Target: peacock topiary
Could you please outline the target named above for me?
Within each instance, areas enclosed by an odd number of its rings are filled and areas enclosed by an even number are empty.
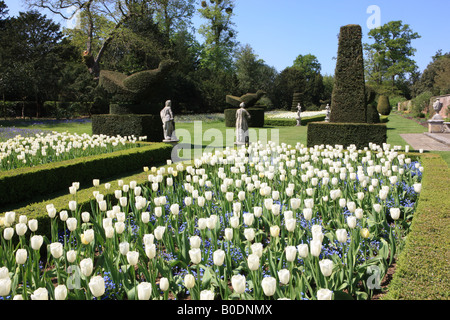
[[[228,95],[226,97],[226,102],[234,107],[238,108],[243,101],[245,103],[245,107],[248,108],[255,106],[255,104],[267,93],[263,90],[259,90],[255,93],[248,93],[239,97]]]

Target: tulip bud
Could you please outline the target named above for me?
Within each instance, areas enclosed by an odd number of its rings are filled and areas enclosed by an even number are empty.
[[[25,249],[18,249],[16,252],[15,259],[16,257],[16,263],[20,265],[24,264],[26,262],[27,258],[27,250]]]
[[[68,230],[72,232],[73,231],[77,228],[77,219],[72,217],[66,220]]]
[[[280,230],[279,226],[275,225],[270,227],[270,233],[271,237],[275,238],[279,236]]]
[[[77,251],[73,250],[71,250],[66,253],[67,260],[69,263],[73,263],[76,259],[77,253]]]
[[[69,209],[72,211],[76,211],[77,206],[77,202],[75,201],[69,201]]]
[[[138,299],[141,300],[149,300],[151,296],[152,291],[152,287],[150,283],[146,282],[142,282],[137,285],[138,292]]]
[[[392,219],[394,220],[398,220],[400,217],[400,213],[401,213],[399,208],[390,208],[390,214]]]
[[[290,279],[290,273],[288,269],[282,269],[277,272],[278,273],[278,277],[281,283],[284,285],[288,284]]]
[[[5,240],[11,240],[14,234],[14,229],[10,227],[4,229],[3,236]]]
[[[336,231],[336,235],[339,242],[344,243],[347,241],[348,235],[346,230],[344,229],[339,229],[337,230]]]
[[[194,248],[190,250],[189,251],[189,255],[191,260],[193,264],[199,264],[201,261],[201,250],[198,248]]]
[[[0,296],[6,297],[7,296],[10,294],[12,281],[11,280],[9,277],[4,277],[6,278],[0,278]]]
[[[127,254],[126,253],[128,263],[132,266],[136,266],[139,260],[139,252],[137,251],[128,251]]]
[[[87,277],[88,277],[92,274],[93,270],[93,262],[91,258],[86,258],[81,261],[80,262],[80,270],[83,275]]]
[[[64,210],[60,212],[60,220],[64,222],[68,219],[68,212],[65,210]]]
[[[244,236],[248,242],[249,240],[250,242],[254,240],[255,234],[255,230],[252,228],[247,228],[245,229],[244,230]]]
[[[305,258],[309,255],[309,251],[308,246],[307,244],[301,244],[297,246],[298,253],[301,258]]]
[[[243,294],[246,288],[246,280],[245,276],[241,275],[233,275],[231,279],[231,283],[234,291],[236,294]]]
[[[366,228],[362,228],[360,232],[361,236],[361,237],[366,239],[369,238],[370,234],[369,230]]]
[[[332,300],[333,292],[331,290],[327,289],[319,289],[317,292],[317,300]]]
[[[91,292],[95,297],[99,297],[103,295],[105,291],[105,282],[103,277],[101,276],[95,276],[90,279],[89,286]]]
[[[252,254],[249,255],[247,260],[248,266],[249,269],[253,271],[258,270],[260,266],[260,257],[257,255],[252,253]]]
[[[191,274],[186,274],[184,278],[184,284],[187,289],[190,289],[194,287],[195,285],[195,277]]]
[[[270,277],[266,277],[262,280],[261,285],[263,289],[265,295],[270,297],[274,295],[276,290],[276,280],[274,277],[268,276]]]
[[[159,284],[160,288],[163,292],[167,291],[169,288],[169,282],[167,278],[163,277],[162,277]]]
[[[200,292],[200,300],[214,300],[214,293],[210,290],[204,290]]]
[[[38,227],[38,220],[34,219],[32,219],[28,221],[28,225],[29,229],[33,232],[37,231]]]
[[[30,242],[32,249],[37,251],[40,250],[41,247],[43,243],[43,237],[39,235],[34,235],[36,236],[31,237]]]
[[[225,251],[221,249],[217,249],[219,250],[214,251],[213,256],[213,261],[214,265],[219,266],[223,265],[225,257]]]
[[[322,244],[321,241],[317,240],[311,240],[310,243],[310,251],[312,256],[314,256],[318,257],[320,255],[321,251]]]
[[[349,216],[347,219],[347,223],[350,229],[354,229],[356,226],[357,220],[356,222],[356,217],[354,216]]]
[[[191,249],[198,248],[200,248],[201,242],[201,238],[198,236],[192,236],[188,239],[190,240],[190,245]]]
[[[224,237],[226,241],[231,241],[233,238],[233,229],[231,228],[226,228],[224,232]]]
[[[18,236],[23,236],[26,232],[28,229],[27,225],[23,223],[18,223],[17,225],[16,223],[15,230]]]
[[[55,287],[54,293],[55,297],[55,300],[65,300],[67,297],[68,291],[66,286],[64,285],[57,285],[59,286]]]
[[[325,277],[329,277],[331,275],[333,267],[333,262],[329,259],[324,259],[320,261],[319,262],[320,269],[322,273]]]
[[[62,244],[58,242],[55,242],[50,244],[50,251],[52,255],[55,259],[59,259],[63,254],[63,246]]]
[[[48,294],[48,290],[45,288],[39,288],[32,293],[34,294],[31,294],[31,300],[48,300],[49,295]]]
[[[254,216],[258,218],[261,217],[262,213],[262,207],[255,207],[253,208],[254,210]]]

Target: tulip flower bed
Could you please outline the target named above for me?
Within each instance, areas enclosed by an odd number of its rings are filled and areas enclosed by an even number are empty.
[[[55,132],[43,134],[45,133],[37,133],[33,136],[26,136],[18,135],[4,142],[0,142],[0,171],[5,171],[25,167],[33,167],[42,164],[62,161],[123,150],[135,147],[138,140],[141,141],[144,137],[112,137],[101,135],[96,135],[60,133]]]
[[[0,267],[0,295],[7,299],[214,299],[222,300],[241,299],[289,299],[304,300],[327,299],[370,299],[390,265],[401,250],[412,221],[421,187],[422,168],[420,163],[399,152],[397,147],[371,145],[365,150],[318,146],[310,149],[298,144],[294,147],[269,143],[265,145],[257,144],[205,155],[189,164],[177,164],[148,171],[148,183],[140,185],[133,183],[115,186],[114,197],[102,195],[100,185],[94,193],[90,211],[79,212],[75,192],[67,210],[60,211],[51,204],[46,207],[51,222],[51,233],[48,237],[39,235],[37,221],[21,216],[17,218],[13,212],[7,213],[3,220],[5,227],[1,238]]]

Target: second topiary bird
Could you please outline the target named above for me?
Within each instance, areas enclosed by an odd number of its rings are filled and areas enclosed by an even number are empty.
[[[382,115],[389,115],[391,111],[391,108],[389,99],[387,96],[381,95],[378,100],[377,111]]]

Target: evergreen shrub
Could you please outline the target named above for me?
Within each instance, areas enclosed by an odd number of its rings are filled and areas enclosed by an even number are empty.
[[[312,147],[316,145],[341,145],[347,147],[353,144],[359,149],[366,147],[371,143],[381,145],[387,141],[387,128],[385,124],[365,124],[357,123],[359,124],[351,123],[312,122],[308,124],[307,135],[307,146]]]
[[[366,102],[364,72],[364,60],[362,46],[362,30],[360,25],[348,25],[341,27],[339,37],[339,44],[335,75],[335,79],[331,102],[331,109],[330,122],[356,123],[366,123]]]
[[[111,114],[107,115],[92,115],[92,134],[102,134],[110,136],[114,136],[118,135],[123,136],[134,136],[138,137],[147,136],[147,141],[156,142],[161,142],[163,139],[163,134],[162,121],[159,115],[155,115],[145,114],[141,115],[137,114]]]
[[[246,109],[249,113],[251,117],[248,122],[250,128],[251,127],[264,127],[265,121],[265,108],[263,107],[255,107],[257,106],[250,108],[246,108]],[[236,114],[237,108],[229,108],[231,109],[226,109],[224,110],[225,122],[226,127],[235,127],[236,125]]]
[[[389,100],[389,99],[387,96],[381,95],[378,100],[377,111],[382,115],[389,115],[391,111],[391,106]]]
[[[91,184],[93,179],[101,179],[124,173],[140,170],[145,166],[160,164],[171,157],[172,146],[164,143],[149,143],[141,142],[138,147],[126,150],[105,154],[46,164],[30,168],[23,168],[1,172],[0,175],[0,205],[15,203],[27,200],[37,196],[44,196],[57,191],[66,190],[74,182],[87,183]]]

